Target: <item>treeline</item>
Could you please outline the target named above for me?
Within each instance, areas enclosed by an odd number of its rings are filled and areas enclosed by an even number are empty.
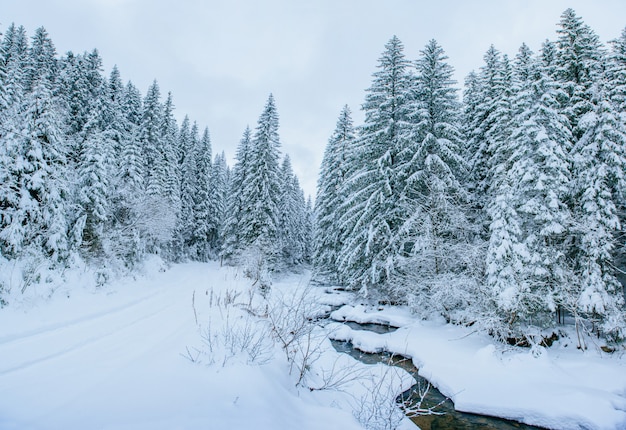
[[[553,328],[566,317],[573,320],[577,329],[594,330],[614,340],[624,339],[626,326],[623,285],[617,279],[626,269],[626,242],[623,229],[626,219],[626,30],[606,48],[594,33],[570,8],[562,14],[555,41],[546,41],[537,54],[524,44],[512,60],[492,46],[485,55],[483,67],[467,76],[462,104],[458,98],[452,71],[442,47],[430,40],[415,63],[405,58],[401,41],[394,36],[385,47],[363,105],[365,123],[354,127],[348,107],[344,108],[326,149],[318,183],[314,261],[317,276],[343,284],[384,301],[409,303],[416,311],[425,314],[434,312],[458,323],[477,323],[500,339],[540,339],[540,331]]]
[[[90,53],[57,55],[53,43],[43,26],[29,39],[23,26],[11,25],[4,34],[0,48],[0,263],[10,261],[32,261],[59,268],[70,266],[76,255],[98,267],[132,267],[148,253],[155,253],[170,261],[221,259],[238,264],[251,255],[262,260],[266,270],[276,270],[309,261],[312,234],[311,203],[307,203],[287,156],[281,157],[278,130],[278,116],[274,101],[270,96],[254,131],[245,130],[233,169],[229,168],[223,153],[213,156],[209,132],[186,117],[179,126],[174,116],[174,105],[171,93],[163,100],[156,79],[144,96],[130,81],[124,85],[116,66],[107,77],[103,75],[101,59],[96,49]],[[0,298],[8,286],[0,284]]]

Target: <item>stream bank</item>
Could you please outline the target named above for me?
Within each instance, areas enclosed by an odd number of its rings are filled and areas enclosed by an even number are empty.
[[[410,418],[421,430],[469,430],[473,429],[488,430],[541,430],[542,428],[496,417],[459,412],[455,410],[453,402],[447,398],[438,390],[431,385],[421,405],[421,409],[436,407],[434,410],[443,414],[437,415],[421,415]],[[389,354],[388,352],[368,353],[357,350],[350,341],[331,340],[332,344],[336,351],[347,354],[365,364],[371,364],[384,363],[402,368],[414,377],[417,382],[414,386],[399,397],[398,401],[409,399],[409,405],[415,405],[420,399],[418,395],[419,389],[423,389],[429,385],[428,381],[420,375],[410,358]],[[362,330],[380,334],[393,332],[397,328],[380,324],[345,322],[344,324],[354,330]]]

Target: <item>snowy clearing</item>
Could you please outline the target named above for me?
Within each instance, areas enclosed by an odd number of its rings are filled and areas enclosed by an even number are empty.
[[[470,328],[420,321],[405,308],[355,306],[345,305],[331,314],[334,320],[384,324],[400,327],[397,331],[385,334],[356,330],[335,322],[315,324],[299,338],[282,339],[293,347],[284,350],[272,329],[288,334],[296,315],[320,315],[351,300],[351,295],[320,287],[308,287],[308,273],[278,278],[264,298],[236,268],[220,268],[216,263],[177,264],[163,273],[158,264],[149,265],[148,274],[135,281],[126,279],[98,289],[77,275],[47,300],[30,298],[0,310],[0,429],[112,429],[299,428],[306,429],[339,428],[345,429],[382,428],[390,423],[401,428],[415,428],[398,410],[394,397],[411,386],[414,379],[402,370],[382,365],[368,366],[334,350],[327,337],[350,341],[359,349],[369,352],[385,350],[412,357],[421,374],[452,399],[458,410],[497,416],[555,429],[626,429],[626,358],[622,352],[608,355],[592,349],[582,353],[564,339],[534,355],[528,350],[501,346]]]
[[[367,405],[373,386],[383,387],[391,400],[387,405],[395,409],[389,413],[398,420],[395,396],[411,386],[413,379],[405,372],[383,366],[366,366],[343,354],[336,353],[323,333],[305,385],[296,388],[297,372],[291,372],[283,351],[268,338],[257,339],[265,345],[253,360],[247,350],[231,355],[228,342],[215,342],[210,353],[203,338],[210,326],[217,339],[227,324],[234,333],[243,333],[248,326],[257,329],[262,319],[250,317],[236,306],[226,306],[225,301],[235,298],[248,302],[251,282],[233,268],[219,268],[217,264],[189,264],[175,265],[164,273],[155,266],[148,275],[136,281],[118,281],[101,289],[77,285],[66,285],[48,300],[31,300],[0,310],[0,426],[3,430],[54,429],[204,429],[208,428],[257,429],[297,428],[304,429],[341,428],[346,430],[363,428],[357,419],[359,405]],[[295,274],[275,283],[271,292],[285,296],[307,282]],[[400,414],[401,426],[412,427]],[[324,383],[331,386],[311,392],[308,387],[324,388]],[[343,300],[327,295],[330,302]],[[361,422],[373,419],[361,416]]]
[[[396,332],[381,334],[351,329],[339,323],[331,335],[334,339],[351,341],[355,347],[366,352],[378,352],[383,350],[411,357],[421,374],[453,401],[457,410],[501,417],[553,429],[626,429],[626,357],[623,351],[609,354],[591,348],[583,353],[575,348],[575,342],[563,339],[548,349],[541,348],[533,354],[530,350],[497,345],[490,337],[478,333],[470,327],[453,326],[442,322],[410,321],[410,312],[401,308],[386,308],[374,309],[364,306],[345,306],[331,314],[331,318],[341,321],[351,320],[361,323],[384,323],[400,327]]]

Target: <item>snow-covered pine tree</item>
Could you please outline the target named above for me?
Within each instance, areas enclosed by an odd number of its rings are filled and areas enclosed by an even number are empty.
[[[484,56],[484,63],[474,81],[466,84],[466,106],[464,118],[469,150],[471,159],[471,189],[476,200],[477,210],[482,210],[487,204],[488,188],[494,164],[491,151],[498,147],[498,143],[510,133],[510,80],[507,82],[507,65],[500,52],[492,44]]]
[[[193,233],[195,226],[195,194],[196,186],[195,165],[195,141],[192,137],[189,117],[185,116],[181,124],[178,140],[179,153],[181,158],[179,158],[179,164],[181,178],[180,182],[181,210],[177,222],[176,239],[179,249],[179,258],[189,257],[189,247],[191,246]]]
[[[342,239],[347,233],[341,230],[339,222],[342,216],[340,209],[345,196],[342,192],[345,186],[345,181],[349,175],[348,168],[356,169],[355,165],[349,167],[348,158],[350,153],[354,150],[353,146],[356,138],[350,108],[346,105],[342,110],[337,121],[336,127],[327,144],[323,158],[318,179],[315,209],[315,234],[313,252],[313,262],[316,276],[334,282],[343,283],[343,277],[338,269],[337,260],[342,244]]]
[[[254,136],[250,145],[249,168],[243,187],[240,191],[243,204],[243,210],[240,223],[241,233],[241,245],[246,249],[254,254],[254,259],[271,269],[275,265],[278,252],[277,246],[278,232],[278,210],[280,187],[279,167],[280,143],[278,132],[278,115],[273,97],[270,93],[263,111],[259,118]]]
[[[338,260],[339,269],[346,277],[346,281],[352,288],[360,288],[362,294],[367,295],[372,285],[384,289],[387,281],[397,268],[397,258],[403,250],[400,229],[411,210],[407,206],[399,168],[402,164],[402,152],[408,146],[410,137],[409,108],[412,95],[412,78],[409,61],[405,58],[401,41],[395,35],[385,46],[385,50],[379,60],[378,69],[373,75],[374,79],[371,86],[367,91],[365,102],[362,107],[365,112],[365,123],[359,130],[359,135],[348,163],[356,168],[347,180],[343,192],[346,198],[340,209],[342,213],[341,228],[347,234],[342,240],[343,245]]]
[[[235,157],[236,161],[231,173],[226,203],[227,213],[224,223],[224,232],[222,236],[222,245],[220,253],[220,258],[234,263],[238,260],[240,252],[243,248],[243,244],[241,238],[241,223],[246,202],[243,199],[243,190],[244,186],[250,173],[250,159],[252,142],[251,131],[247,126],[239,143]]]
[[[568,8],[562,15],[559,23],[555,69],[558,81],[565,94],[560,100],[562,108],[570,121],[573,136],[575,141],[581,138],[584,133],[578,126],[578,121],[588,112],[592,110],[591,99],[592,95],[590,91],[592,84],[596,81],[602,79],[603,71],[605,64],[605,53],[597,35],[576,15],[574,10]]]
[[[622,124],[626,124],[626,27],[619,37],[611,42],[612,47],[609,59],[609,64],[607,72],[608,88],[609,94],[615,110],[619,114]],[[618,269],[618,276],[621,280],[622,285],[626,287],[626,196],[623,196],[618,207],[618,215],[622,229],[617,235],[616,239],[617,245],[615,261]]]
[[[124,140],[119,151],[119,156],[117,160],[117,175],[115,175],[116,206],[114,210],[116,223],[119,225],[112,239],[120,245],[116,254],[121,256],[127,266],[131,267],[142,259],[146,251],[146,239],[142,231],[143,205],[145,185],[144,173],[146,169],[142,145],[140,138],[142,113],[143,109],[141,92],[129,80],[124,88],[121,104]]]
[[[97,98],[103,97],[103,91],[104,79],[102,75],[102,60],[97,50],[79,55],[68,52],[60,62],[60,76],[59,81],[60,91],[63,95],[66,103],[67,109],[68,134],[72,136],[77,146],[74,157],[77,161],[80,151],[80,143],[84,138],[79,135],[93,113],[93,106]]]
[[[211,211],[215,220],[216,229],[216,233],[209,244],[212,250],[213,256],[217,256],[222,247],[223,241],[225,221],[227,214],[227,203],[229,184],[229,176],[225,153],[223,152],[215,155],[211,171],[210,190],[209,194]]]
[[[145,189],[145,194],[138,205],[139,217],[143,234],[147,239],[147,244],[149,252],[158,252],[171,241],[176,222],[176,214],[172,211],[166,194],[167,176],[170,171],[165,155],[163,132],[163,119],[164,111],[163,106],[160,102],[160,91],[156,79],[149,88],[144,100],[139,129],[139,139],[145,161],[144,181]]]
[[[59,100],[53,94],[53,62],[39,61],[32,59],[29,63],[31,67],[44,67],[36,72],[28,72],[35,80],[31,82],[32,90],[25,98],[19,116],[15,120],[15,131],[9,134],[11,154],[14,158],[8,172],[14,187],[13,205],[3,209],[3,224],[0,239],[3,243],[3,253],[8,251],[8,255],[17,256],[27,247],[36,252],[42,252],[49,257],[52,262],[62,262],[67,258],[69,250],[67,236],[66,208],[68,195],[65,179],[65,170],[66,144],[62,130]],[[55,47],[38,32],[39,40],[53,52]]]
[[[21,103],[24,92],[24,77],[28,64],[28,41],[26,32],[23,26],[16,27],[13,23],[6,31],[2,44],[5,56],[4,61],[6,74],[5,87],[7,105],[16,108]]]
[[[616,75],[598,36],[569,8],[562,15],[558,31],[556,67],[558,79],[567,96],[563,98],[562,104],[572,126],[574,146],[570,156],[573,162],[572,173],[571,206],[575,219],[574,264],[581,284],[576,284],[568,296],[570,308],[577,312],[577,316],[584,316],[600,320],[603,329],[612,337],[624,337],[624,316],[618,317],[623,310],[623,297],[620,293],[621,287],[615,280],[613,269],[615,262],[611,253],[614,248],[615,233],[619,230],[619,206],[623,201],[623,192],[619,184],[624,173],[622,161],[624,124],[610,102],[615,100],[615,92],[619,86],[611,78]],[[607,79],[611,81],[609,86],[605,83]]]
[[[162,149],[162,138],[163,108],[160,102],[160,91],[156,79],[149,88],[144,100],[139,136],[141,143],[145,159],[145,170],[144,174],[146,189],[146,193],[156,199],[164,197],[165,183],[165,162]]]
[[[410,279],[404,286],[411,285],[409,291],[404,288],[397,294],[405,296],[408,291],[418,303],[430,302],[442,312],[449,312],[460,307],[466,307],[467,293],[463,290],[473,283],[464,272],[469,263],[476,264],[478,259],[471,262],[470,229],[466,214],[467,193],[464,182],[467,177],[467,164],[463,157],[465,143],[462,135],[460,119],[461,109],[454,86],[453,69],[446,61],[447,56],[435,40],[431,40],[422,51],[416,64],[415,95],[412,105],[411,119],[415,124],[410,144],[405,150],[408,156],[404,157],[400,170],[406,185],[401,195],[406,199],[410,211],[400,231],[406,238],[404,243],[403,268],[398,281]],[[417,278],[418,284],[412,281]]]
[[[168,202],[171,211],[177,216],[180,210],[180,184],[178,158],[178,126],[174,117],[174,107],[172,94],[169,92],[163,108],[163,113],[161,131],[161,150],[163,155],[164,165],[164,194]]]
[[[626,122],[626,27],[619,37],[611,42],[611,51],[609,55],[609,60],[607,70],[607,78],[610,83],[608,90],[611,99],[617,112],[619,112],[623,122]]]
[[[575,230],[577,237],[574,256],[576,274],[575,291],[577,295],[570,297],[569,304],[575,315],[582,315],[593,321],[598,320],[603,331],[614,339],[623,339],[626,335],[626,317],[624,313],[624,290],[616,275],[614,258],[616,234],[621,230],[618,209],[623,204],[626,193],[626,128],[610,101],[603,82],[596,82],[592,87],[593,97],[591,101],[593,109],[578,120],[578,129],[585,132],[573,147],[573,184],[572,189],[574,201],[573,210],[576,222]]]
[[[303,234],[305,203],[297,178],[293,172],[289,156],[285,155],[280,171],[280,196],[278,202],[278,228],[279,260],[281,265],[290,268],[302,263],[304,254]]]
[[[6,63],[5,54],[3,44],[0,44],[0,124],[2,124],[5,117],[7,113],[9,103],[8,103],[6,87],[7,80]],[[0,128],[0,136],[3,132]],[[0,36],[2,36],[1,32]]]
[[[53,43],[44,27],[39,27],[35,32],[28,53],[28,62],[24,76],[24,89],[29,92],[34,90],[37,84],[43,80],[47,81],[54,91],[54,86],[57,76],[58,65],[56,55],[56,50]]]
[[[508,170],[501,196],[506,202],[495,203],[505,207],[499,211],[507,220],[502,229],[492,228],[492,234],[501,235],[509,233],[513,242],[508,246],[513,254],[509,260],[500,259],[499,275],[505,274],[504,279],[491,279],[496,295],[496,301],[513,335],[530,335],[534,329],[552,325],[554,312],[564,299],[565,293],[564,289],[572,280],[566,245],[571,229],[571,215],[566,201],[571,174],[568,156],[570,148],[571,137],[568,119],[560,113],[558,100],[559,92],[557,83],[546,73],[538,59],[531,58],[526,47],[522,47],[516,66],[516,73],[519,86],[515,100],[516,112],[514,119],[516,126],[511,137],[509,155]],[[519,260],[524,262],[522,276],[518,277]],[[495,218],[494,223],[503,222]]]
[[[129,81],[125,87],[121,104],[123,123],[124,142],[119,151],[116,188],[119,195],[119,204],[116,210],[116,217],[117,221],[131,229],[130,225],[135,225],[137,203],[144,190],[145,184],[144,180],[145,162],[139,137],[142,106],[140,91]]]
[[[103,244],[105,225],[110,218],[111,178],[113,174],[114,164],[113,140],[105,127],[103,115],[106,112],[102,105],[102,98],[97,98],[90,104],[93,108],[91,116],[83,127],[82,133],[84,137],[79,155],[78,174],[79,185],[78,198],[85,214],[84,227],[82,236],[84,245],[93,256],[98,256],[104,251]]]
[[[193,240],[196,254],[195,257],[200,261],[208,261],[212,256],[213,251],[211,244],[216,242],[217,238],[217,225],[216,214],[212,206],[211,195],[212,187],[211,183],[212,173],[212,148],[208,128],[205,128],[202,137],[197,144],[193,156],[195,163],[194,169],[195,183],[196,187],[194,191],[194,214],[195,222]],[[194,122],[193,129],[197,126]]]
[[[26,214],[21,204],[24,200],[19,196],[27,190],[23,180],[26,173],[25,156],[22,146],[21,125],[15,115],[8,115],[3,118],[0,131],[0,254],[9,258],[18,256],[26,238],[25,227]]]
[[[311,196],[309,194],[306,199],[306,208],[304,224],[304,242],[305,246],[304,251],[304,261],[308,264],[312,263],[313,257],[314,248],[315,226],[315,212],[314,207]],[[303,194],[304,197],[304,191]]]

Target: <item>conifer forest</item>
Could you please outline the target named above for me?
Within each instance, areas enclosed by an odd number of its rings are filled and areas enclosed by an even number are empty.
[[[554,332],[564,323],[620,344],[626,337],[626,28],[616,40],[604,41],[570,8],[561,15],[554,40],[547,40],[536,53],[523,44],[516,53],[502,53],[493,45],[485,52],[482,65],[458,84],[454,79],[454,62],[436,40],[429,40],[417,58],[406,58],[402,41],[393,35],[385,44],[374,72],[361,107],[343,107],[326,147],[315,196],[305,196],[288,156],[281,151],[278,101],[270,93],[254,125],[244,130],[231,166],[224,153],[213,154],[210,130],[187,116],[179,123],[175,117],[175,95],[163,92],[156,79],[144,94],[116,68],[105,72],[99,51],[59,54],[44,26],[30,34],[18,23],[6,27],[0,45],[0,272],[19,266],[26,284],[46,281],[35,276],[41,266],[60,273],[81,261],[96,269],[102,285],[115,273],[129,273],[149,255],[156,254],[169,263],[216,260],[225,265],[241,265],[258,283],[270,285],[270,275],[311,266],[316,282],[340,286],[380,303],[408,305],[417,316],[438,315],[455,324],[471,325],[503,342],[522,343]],[[7,285],[0,283],[0,306],[11,306]],[[355,124],[351,109],[362,108],[364,122]]]

